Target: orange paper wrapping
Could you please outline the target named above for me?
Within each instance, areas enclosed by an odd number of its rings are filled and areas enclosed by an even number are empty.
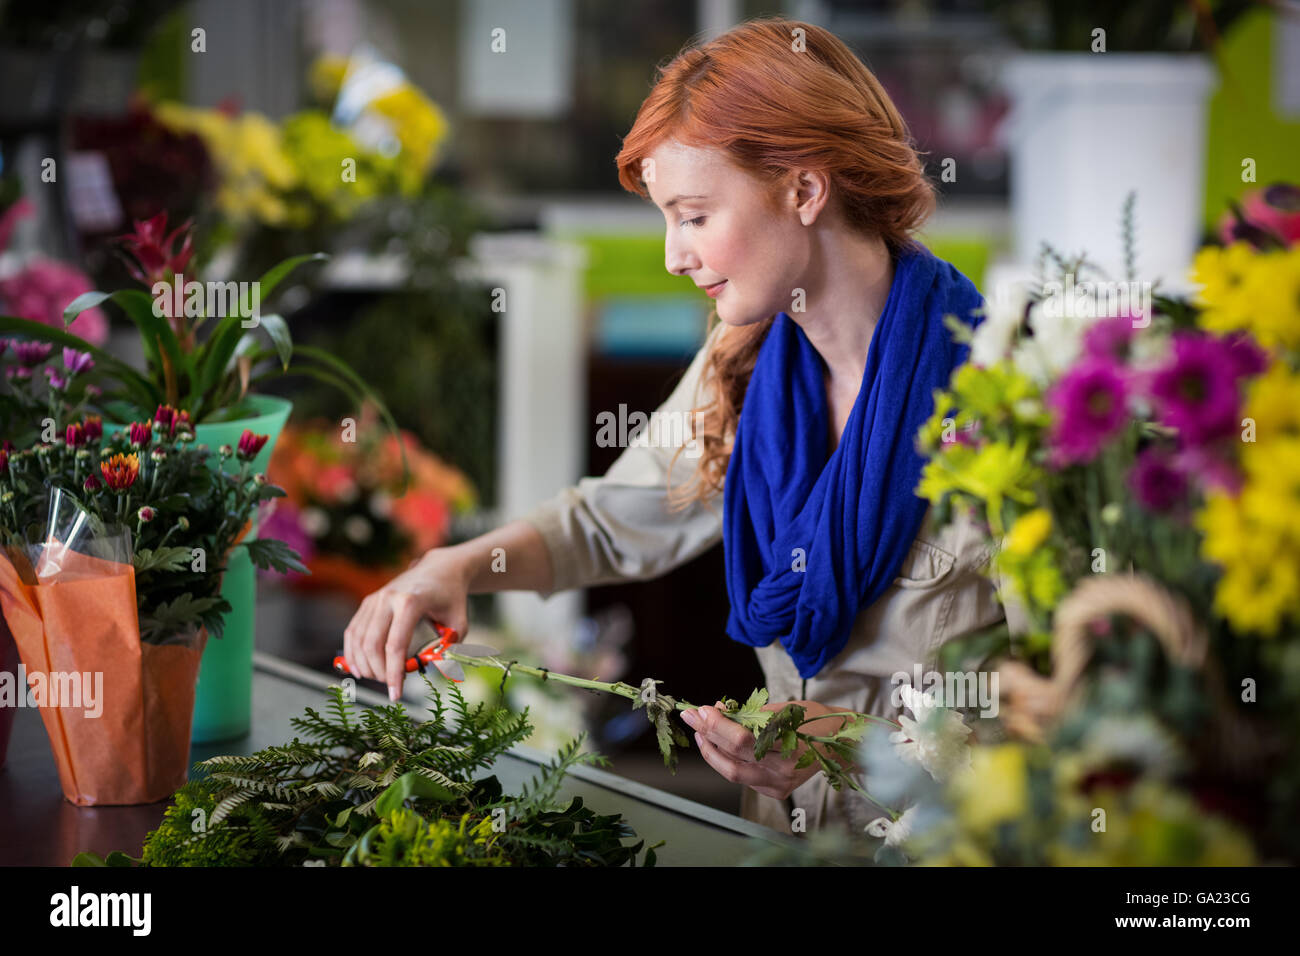
[[[48,733],[66,800],[81,806],[149,803],[165,799],[186,782],[189,766],[190,736],[198,668],[207,637],[206,630],[163,646],[140,641],[133,567],[69,551],[63,554],[60,581],[27,585],[9,557],[0,552],[0,604],[28,672],[102,672],[101,715],[89,718],[82,707],[40,707],[40,713]]]

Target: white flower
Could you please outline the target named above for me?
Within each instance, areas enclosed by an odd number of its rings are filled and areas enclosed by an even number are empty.
[[[352,515],[343,522],[343,532],[348,539],[357,544],[362,545],[369,541],[373,533],[372,524],[362,515]]]
[[[1032,334],[1021,339],[1011,355],[1016,368],[1044,388],[1058,379],[1074,364],[1081,354],[1084,332],[1099,320],[1096,308],[1086,303],[1083,308],[1072,302],[1068,307],[1059,301],[1037,301],[1030,309],[1028,324]]]
[[[865,832],[870,836],[884,839],[886,846],[902,847],[911,835],[912,826],[915,821],[915,807],[909,807],[901,814],[897,820],[891,820],[886,817],[880,817],[873,820],[865,826]]]
[[[925,694],[908,685],[900,687],[903,704],[915,717],[899,716],[901,730],[891,733],[890,740],[895,744],[898,755],[906,761],[921,765],[937,782],[943,782],[960,770],[969,769],[971,762],[970,748],[965,740],[972,732],[958,712],[937,705],[932,695]]]
[[[985,319],[976,327],[971,341],[970,360],[972,364],[982,367],[991,367],[1006,357],[1016,330],[1025,316],[1025,310],[1029,300],[1029,290],[1024,282],[998,283],[994,298],[986,301],[984,308]]]
[[[321,509],[314,507],[306,507],[299,513],[299,525],[304,532],[314,539],[318,539],[324,536],[329,530],[330,522],[328,515]]]

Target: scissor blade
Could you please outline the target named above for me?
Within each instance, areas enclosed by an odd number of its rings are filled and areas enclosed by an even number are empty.
[[[463,682],[465,679],[465,674],[458,662],[445,660],[435,660],[434,665],[445,678],[454,682]]]

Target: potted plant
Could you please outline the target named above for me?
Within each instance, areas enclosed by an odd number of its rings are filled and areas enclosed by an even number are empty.
[[[1123,2],[1082,5],[1064,0],[989,0],[988,6],[1024,51],[1010,58],[1002,78],[1012,103],[1005,134],[1011,166],[1011,203],[1018,265],[1033,263],[1044,241],[1071,252],[1087,248],[1093,261],[1113,273],[1123,264],[1118,234],[1109,215],[1097,216],[1097,210],[1117,210],[1126,194],[1136,192],[1143,214],[1140,231],[1151,277],[1180,280],[1201,235],[1200,200],[1203,187],[1208,102],[1217,74],[1204,50],[1211,47],[1248,5],[1235,3],[1197,4],[1174,0],[1138,5]]]
[[[81,679],[80,701],[45,701],[41,712],[53,746],[66,798],[80,805],[153,802],[185,782],[195,687],[201,656],[208,636],[220,637],[231,606],[222,594],[222,579],[234,552],[242,552],[258,567],[302,570],[297,554],[280,541],[248,537],[259,503],[284,494],[253,467],[270,436],[244,432],[235,448],[198,445],[186,414],[164,405],[150,419],[107,434],[98,415],[83,415],[67,400],[72,382],[93,370],[93,357],[68,348],[53,362],[49,344],[28,342],[11,346],[17,361],[5,370],[11,384],[46,381],[43,396],[16,389],[10,400],[42,409],[57,434],[24,447],[0,446],[0,529],[6,552],[0,563],[0,602],[27,669],[43,676],[46,694],[61,680]]]
[[[285,319],[260,309],[290,272],[320,255],[298,256],[276,265],[255,282],[201,282],[186,274],[195,248],[189,223],[168,232],[165,212],[136,225],[121,241],[129,273],[145,287],[89,292],[76,297],[63,312],[68,325],[84,312],[110,302],[119,307],[139,330],[147,367],[140,371],[67,330],[0,314],[0,330],[87,354],[95,365],[75,396],[87,409],[101,414],[107,432],[133,421],[152,421],[158,408],[170,408],[192,428],[196,440],[212,447],[233,446],[245,430],[270,436],[252,465],[264,472],[276,438],[292,407],[288,400],[255,392],[256,386],[282,375],[305,375],[342,389],[357,406],[367,399],[374,402],[389,429],[397,431],[388,409],[346,363],[322,349],[294,343]],[[195,740],[207,741],[239,737],[248,731],[250,716],[254,608],[256,581],[253,567],[241,551],[226,571],[224,596],[232,609],[222,641],[211,642],[205,655],[195,719]],[[40,420],[28,418],[19,423],[34,429]],[[258,535],[255,515],[249,538]]]

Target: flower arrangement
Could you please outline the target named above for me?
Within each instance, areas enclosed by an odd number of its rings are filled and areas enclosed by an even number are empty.
[[[337,584],[355,576],[369,591],[405,567],[412,558],[447,541],[452,516],[474,508],[475,491],[463,473],[431,454],[406,430],[392,436],[377,428],[377,410],[366,404],[358,420],[349,420],[340,427],[329,427],[321,423],[286,427],[272,455],[268,475],[287,492],[268,519],[268,529],[304,540],[314,581],[322,570]],[[403,455],[409,467],[404,476]]]
[[[1264,776],[1264,767],[1295,767],[1300,741],[1288,728],[1300,697],[1295,654],[1300,630],[1300,542],[1293,516],[1300,511],[1300,249],[1294,245],[1296,190],[1279,185],[1246,200],[1227,246],[1202,249],[1190,270],[1195,294],[1132,296],[1116,310],[1101,304],[1115,284],[1078,259],[1043,252],[1059,276],[994,298],[969,340],[971,357],[936,396],[934,413],[917,438],[928,460],[917,490],[945,521],[959,508],[985,528],[994,554],[985,572],[1004,585],[1010,622],[945,647],[947,667],[994,664],[1005,679],[1001,731],[1013,735],[999,747],[975,746],[975,780],[934,800],[904,827],[916,859],[1011,863],[1221,863],[1300,854],[1300,835],[1285,809],[1300,790],[1294,768]],[[1132,839],[1094,839],[1085,808],[1110,808],[1110,820]],[[1103,598],[1117,589],[1138,589],[1140,597],[1111,608]],[[1051,721],[1028,719],[1024,703],[1037,695]],[[1269,700],[1243,690],[1243,679],[1271,683]],[[1084,301],[1061,302],[1073,279]]]
[[[160,404],[152,417],[106,435],[101,416],[82,413],[82,401],[72,403],[69,397],[77,381],[93,369],[93,357],[65,347],[61,361],[44,364],[44,396],[31,396],[35,369],[52,356],[46,343],[6,343],[18,362],[6,365],[6,379],[16,387],[6,398],[22,407],[36,422],[43,414],[49,440],[35,440],[18,448],[6,440],[0,450],[0,530],[7,544],[20,546],[49,531],[51,494],[56,493],[86,518],[97,536],[122,527],[128,530],[141,640],[153,642],[201,625],[214,637],[221,636],[223,616],[231,607],[220,595],[221,572],[233,547],[244,546],[258,568],[305,571],[293,549],[271,537],[239,543],[260,503],[284,494],[261,473],[249,474],[249,465],[268,439],[245,430],[236,448],[222,447],[213,463],[208,448],[194,445],[193,423],[187,412]]]
[[[163,126],[178,133],[196,134],[206,145],[219,173],[216,207],[236,227],[251,224],[297,229],[345,221],[370,200],[382,195],[417,195],[448,131],[448,121],[438,106],[390,66],[383,82],[357,107],[362,84],[376,80],[381,73],[359,58],[324,57],[312,67],[312,86],[323,107],[300,110],[277,123],[256,112],[238,113],[228,108],[202,109],[171,102],[156,103],[153,114]],[[357,80],[346,103],[338,103],[340,92]]]

